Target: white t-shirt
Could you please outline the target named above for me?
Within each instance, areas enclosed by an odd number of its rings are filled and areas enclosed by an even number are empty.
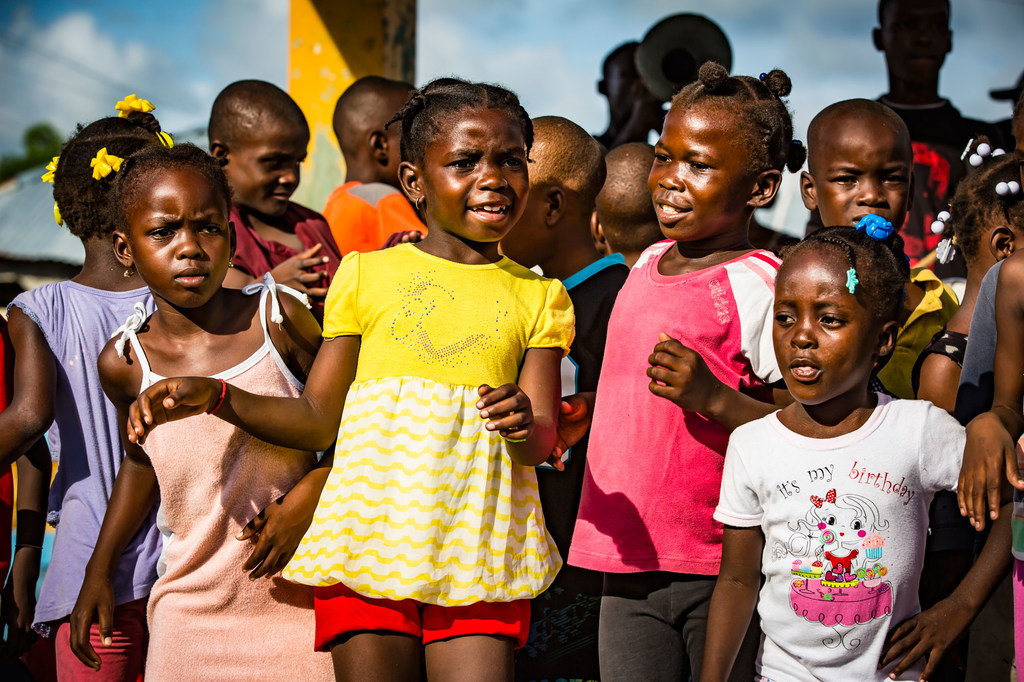
[[[765,638],[757,665],[759,674],[773,680],[886,680],[888,671],[876,671],[887,631],[920,610],[918,595],[931,500],[936,490],[955,490],[965,441],[965,430],[949,414],[926,401],[894,400],[879,394],[877,407],[862,427],[844,436],[822,439],[802,437],[783,426],[775,413],[736,429],[729,442],[716,520],[733,527],[760,527],[766,539],[761,565],[766,579],[757,605]],[[920,663],[900,679],[917,680],[924,667]]]

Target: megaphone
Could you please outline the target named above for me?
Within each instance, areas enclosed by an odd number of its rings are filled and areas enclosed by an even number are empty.
[[[635,53],[635,64],[640,77],[650,92],[664,101],[668,101],[684,86],[696,80],[699,68],[705,61],[715,61],[731,71],[732,61],[732,51],[727,37],[718,25],[703,15],[688,13],[682,13],[669,16],[661,20],[649,29]]]

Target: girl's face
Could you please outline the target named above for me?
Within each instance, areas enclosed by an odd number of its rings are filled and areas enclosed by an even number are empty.
[[[848,261],[837,249],[805,248],[788,257],[777,275],[774,311],[773,339],[777,361],[787,387],[797,402],[806,405],[828,404],[842,408],[849,402],[850,409],[861,405],[867,395],[867,385],[879,354],[890,351],[894,340],[895,322],[880,324],[847,288]]]
[[[115,248],[125,265],[134,267],[155,295],[177,307],[194,308],[206,303],[220,288],[227,271],[233,248],[227,201],[200,172],[187,168],[178,168],[171,170],[150,172],[139,185],[134,203],[127,212],[128,234],[115,233]]]
[[[422,163],[418,166],[408,163],[401,164],[403,183],[413,201],[424,200],[427,226],[430,230],[439,229],[469,242],[494,243],[501,239],[514,225],[523,211],[529,187],[525,143],[520,126],[504,112],[498,109],[482,108],[467,111],[456,118],[425,147]]]
[[[823,532],[827,530],[832,531],[835,537],[835,542],[841,547],[852,549],[860,546],[867,533],[867,521],[859,514],[855,510],[839,508],[838,506],[825,506],[820,515],[821,520],[818,525],[818,529]]]
[[[665,237],[684,242],[701,240],[740,230],[746,230],[753,190],[757,184],[758,174],[748,169],[748,154],[743,141],[745,136],[739,128],[742,119],[722,109],[698,105],[688,108],[673,105],[666,118],[662,133],[655,147],[655,160],[649,175],[648,184],[658,219]]]

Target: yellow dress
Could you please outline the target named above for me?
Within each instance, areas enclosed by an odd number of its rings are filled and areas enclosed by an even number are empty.
[[[345,402],[333,466],[310,527],[282,575],[291,580],[321,587],[341,583],[364,596],[412,600],[444,606],[535,597],[549,586],[562,561],[544,523],[534,468],[513,464],[498,433],[487,431],[476,404],[481,383],[496,387],[516,380],[527,348],[561,348],[566,354],[574,334],[573,306],[559,281],[545,279],[505,258],[495,264],[465,265],[437,258],[408,243],[386,250],[345,256],[327,296],[324,338],[359,335],[361,344],[356,375]]]

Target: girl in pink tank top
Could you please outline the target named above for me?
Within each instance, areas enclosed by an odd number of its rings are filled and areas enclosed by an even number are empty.
[[[278,542],[289,533],[274,526],[279,511],[288,507],[286,492],[329,471],[318,467],[316,453],[271,445],[247,434],[211,413],[232,408],[222,400],[209,414],[199,414],[160,428],[143,446],[129,444],[71,622],[72,649],[84,663],[98,669],[99,661],[87,635],[97,616],[101,635],[109,638],[110,568],[159,493],[158,524],[164,537],[164,549],[148,609],[150,639],[145,672],[147,680],[220,680],[333,679],[330,656],[313,651],[313,589],[270,576],[279,569]],[[120,328],[99,358],[102,385],[125,425],[127,410],[139,392],[166,375],[195,374],[233,383],[268,396],[298,397],[320,342],[320,328],[309,311],[269,277],[240,291],[222,288],[234,245],[228,215],[230,194],[222,170],[211,157],[192,145],[142,151],[123,162],[116,188],[119,221],[114,250],[127,271],[137,270],[154,295],[157,310],[149,318],[141,308]],[[253,537],[275,535],[274,543]]]

